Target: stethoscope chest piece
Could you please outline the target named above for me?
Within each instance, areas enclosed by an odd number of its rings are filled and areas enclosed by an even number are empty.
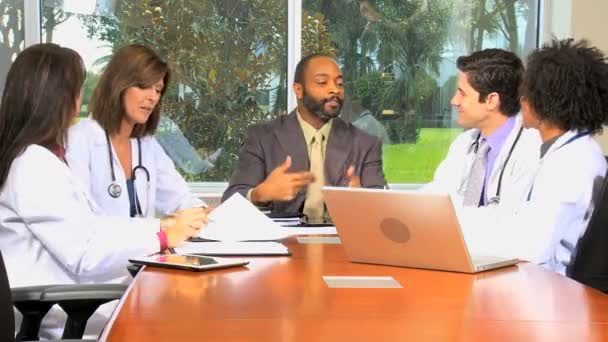
[[[112,182],[108,187],[108,193],[112,198],[116,198],[120,197],[121,193],[122,193],[122,189],[120,185],[114,182]]]
[[[496,205],[500,204],[500,198],[499,196],[495,196],[491,198],[488,201],[488,205]]]

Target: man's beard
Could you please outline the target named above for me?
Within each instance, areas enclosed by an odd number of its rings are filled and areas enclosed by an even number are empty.
[[[340,113],[343,104],[343,100],[339,97],[337,95],[335,96],[317,101],[312,97],[308,95],[304,89],[303,96],[303,104],[310,112],[314,114],[322,120],[327,121],[330,119],[338,117]],[[325,111],[325,104],[332,99],[336,99],[339,104],[337,108],[331,111]]]

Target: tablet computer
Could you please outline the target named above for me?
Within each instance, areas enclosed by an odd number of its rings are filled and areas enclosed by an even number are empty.
[[[136,264],[158,267],[179,269],[191,271],[203,271],[207,270],[241,266],[248,264],[249,261],[241,259],[221,258],[187,254],[171,254],[167,255],[156,255],[129,259],[130,262]]]

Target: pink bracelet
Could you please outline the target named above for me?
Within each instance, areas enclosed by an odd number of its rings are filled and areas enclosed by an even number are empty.
[[[167,235],[165,231],[161,231],[157,233],[157,234],[160,244],[160,248],[161,252],[167,249],[168,247],[168,240]]]

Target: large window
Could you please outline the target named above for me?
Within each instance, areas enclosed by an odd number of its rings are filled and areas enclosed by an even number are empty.
[[[134,0],[110,1],[65,1],[59,5],[54,0],[43,0],[43,11],[54,13],[58,19],[53,27],[47,25],[43,39],[72,47],[83,55],[88,70],[82,116],[86,115],[88,100],[103,67],[117,48],[129,43],[140,43],[150,46],[168,59],[173,69],[172,83],[164,101],[164,116],[157,133],[157,138],[189,181],[227,181],[238,159],[238,154],[246,127],[284,112],[286,107],[287,9],[285,0],[192,0],[170,1]]]
[[[23,50],[25,37],[24,28],[24,5],[22,0],[0,0],[0,87],[0,94],[4,86],[4,81],[12,62],[20,51]]]
[[[336,57],[343,69],[347,87],[347,98],[342,114],[342,118],[383,139],[385,173],[390,183],[422,183],[430,180],[437,165],[444,157],[451,142],[462,130],[455,125],[456,113],[449,103],[456,86],[457,72],[455,61],[457,56],[488,47],[505,48],[524,56],[536,45],[538,0],[290,0],[42,0],[42,39],[73,48],[83,56],[88,70],[82,115],[86,116],[88,99],[103,67],[115,49],[132,42],[147,44],[170,60],[175,75],[165,100],[164,118],[156,136],[189,181],[224,182],[228,180],[236,164],[245,129],[250,125],[288,112],[289,79],[294,67],[288,63],[291,57],[316,52],[330,53]],[[287,46],[302,48],[296,55]],[[286,37],[296,37],[299,41],[295,45]],[[295,12],[301,21],[290,16]]]
[[[370,133],[380,137],[384,140],[383,155],[385,175],[390,183],[422,183],[430,181],[438,164],[445,156],[450,143],[462,131],[455,123],[457,114],[450,104],[456,85],[458,72],[454,62],[458,56],[489,47],[504,48],[523,56],[536,46],[537,0],[356,0],[303,0],[302,23],[302,55],[320,51],[335,55],[341,63],[346,82],[347,98],[341,117]],[[310,23],[317,23],[316,33],[309,29]]]

